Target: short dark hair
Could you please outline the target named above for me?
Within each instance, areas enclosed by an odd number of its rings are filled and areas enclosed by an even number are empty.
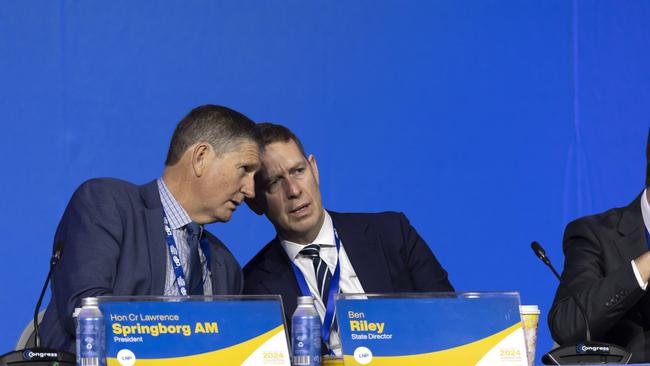
[[[303,145],[299,138],[288,128],[282,125],[266,122],[258,123],[256,127],[257,131],[262,142],[263,147],[275,142],[287,142],[291,141],[295,142],[299,149],[302,154],[306,156]]]
[[[172,136],[165,164],[167,166],[175,165],[189,147],[198,142],[205,142],[210,144],[217,153],[223,153],[231,150],[243,140],[250,140],[261,146],[261,141],[255,127],[255,123],[243,114],[226,107],[215,105],[203,105],[194,109],[181,120],[176,127]]]

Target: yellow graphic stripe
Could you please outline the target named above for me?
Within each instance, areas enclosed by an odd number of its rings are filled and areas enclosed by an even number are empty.
[[[373,357],[370,365],[376,366],[413,365],[475,365],[480,361],[483,356],[509,335],[522,327],[521,322],[519,322],[514,325],[500,332],[480,340],[460,346],[440,351],[424,354],[401,356],[393,356]],[[362,365],[354,360],[354,356],[350,355],[344,355],[344,361],[345,365]]]
[[[193,366],[214,364],[225,365],[240,365],[255,351],[264,343],[277,334],[284,331],[284,324],[277,327],[259,336],[242,343],[218,350],[201,354],[174,358],[158,359],[136,359],[135,365],[140,366],[154,365],[157,366]],[[107,358],[107,366],[121,366],[116,358]]]

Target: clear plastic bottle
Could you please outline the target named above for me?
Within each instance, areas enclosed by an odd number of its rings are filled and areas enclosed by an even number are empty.
[[[310,296],[302,296],[298,298],[298,306],[292,317],[292,344],[293,366],[321,366],[321,320],[314,306],[314,299]]]
[[[92,297],[82,299],[82,307],[79,313],[78,317],[76,333],[76,348],[78,352],[77,359],[77,366],[106,366],[105,329],[104,317],[98,307],[98,303],[97,298]]]

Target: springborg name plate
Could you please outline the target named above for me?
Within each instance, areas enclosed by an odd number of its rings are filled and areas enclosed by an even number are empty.
[[[172,298],[100,297],[100,308],[105,318],[106,334],[107,364],[111,366],[154,365],[160,366],[224,365],[290,365],[289,350],[283,316],[280,296],[215,296],[208,297]]]

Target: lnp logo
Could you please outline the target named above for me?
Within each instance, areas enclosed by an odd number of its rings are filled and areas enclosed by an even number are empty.
[[[369,364],[372,360],[372,352],[366,347],[362,347],[355,348],[354,355],[354,359],[360,364],[364,365]]]
[[[134,354],[131,350],[127,349],[121,349],[117,354],[117,359],[120,365],[125,366],[132,366],[136,363],[136,358]]]

